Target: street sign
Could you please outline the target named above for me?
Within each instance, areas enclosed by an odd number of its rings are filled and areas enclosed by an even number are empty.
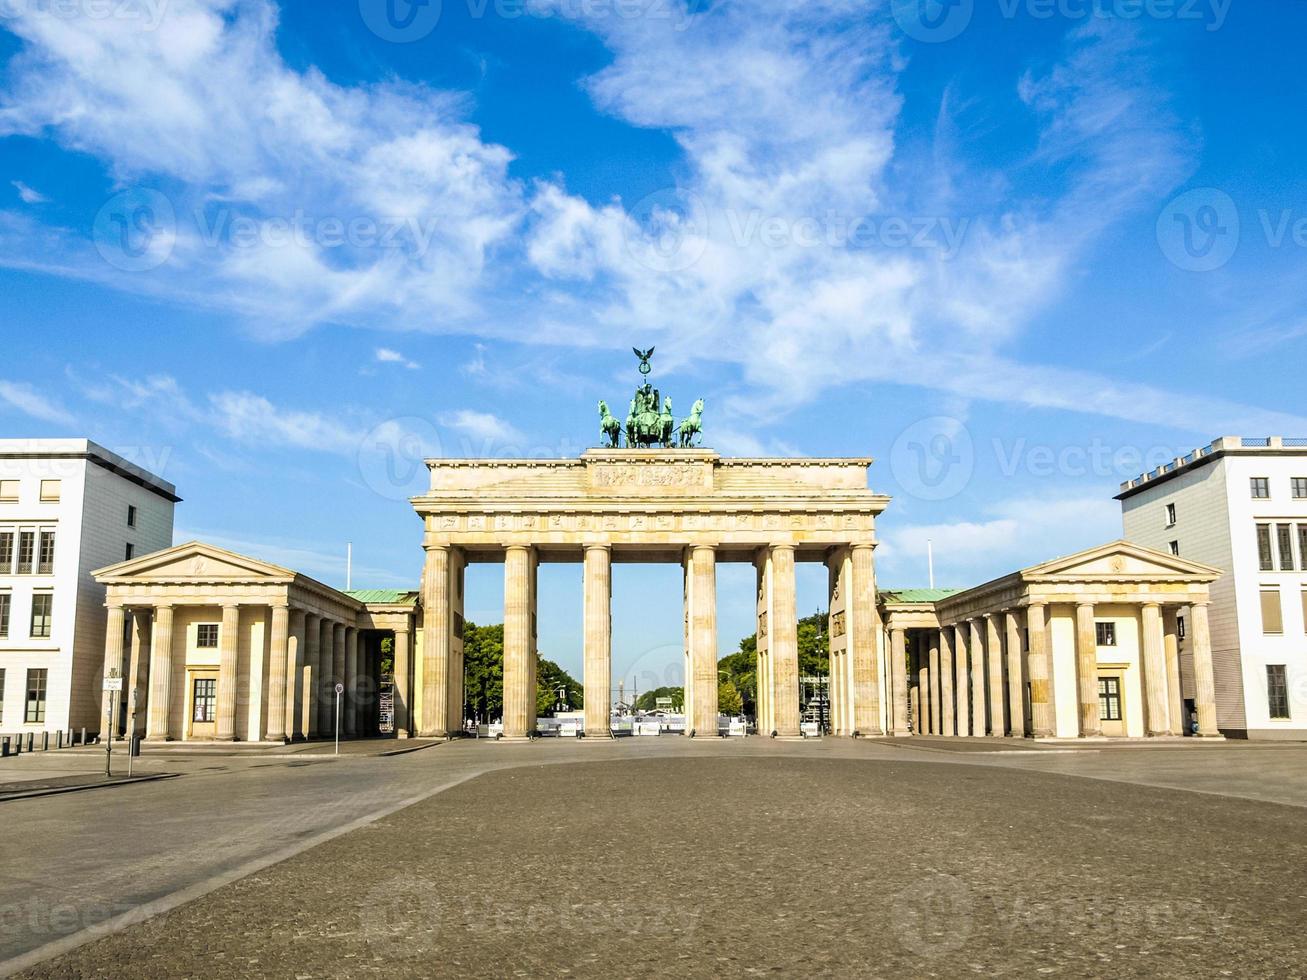
[[[334,690],[337,695],[343,694],[344,690],[344,685],[338,682],[335,686]]]
[[[104,678],[104,690],[111,692],[121,692],[123,689],[123,678],[120,676],[112,676]]]

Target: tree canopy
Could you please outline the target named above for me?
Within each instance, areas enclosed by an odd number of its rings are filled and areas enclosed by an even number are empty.
[[[503,717],[503,625],[499,624],[481,627],[468,621],[464,627],[464,681],[467,712],[473,717],[484,720]],[[583,708],[583,686],[554,662],[542,657],[538,660],[536,700],[538,716],[549,716],[554,713],[560,686],[566,690],[566,702],[571,709]]]
[[[756,715],[757,691],[756,662],[757,650],[757,638],[755,634],[741,639],[738,650],[719,660],[720,681],[719,690],[719,704],[723,712],[730,713],[723,702],[723,688],[728,682],[740,697],[743,714]],[[801,676],[825,676],[829,674],[829,655],[828,618],[825,612],[820,611],[798,620],[798,650],[799,672]]]

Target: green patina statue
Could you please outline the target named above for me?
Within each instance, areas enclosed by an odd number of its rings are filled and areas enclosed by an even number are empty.
[[[683,420],[678,430],[673,413],[671,397],[663,398],[658,390],[650,384],[648,378],[652,371],[650,360],[655,350],[652,346],[646,351],[632,348],[640,361],[639,370],[644,382],[635,390],[624,425],[611,412],[605,400],[598,405],[601,422],[601,432],[607,448],[620,448],[623,432],[628,448],[676,447],[691,448],[702,434],[703,399],[696,400],[690,417]]]

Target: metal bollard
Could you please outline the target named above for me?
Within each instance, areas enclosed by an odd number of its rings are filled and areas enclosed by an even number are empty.
[[[63,730],[58,730],[57,736],[56,749],[63,749]]]
[[[27,735],[27,750],[29,753],[34,751],[35,741],[35,733],[29,732]]]
[[[82,726],[80,734],[80,744],[84,746],[87,744],[86,739],[86,730],[85,726]]]
[[[11,751],[10,744],[10,739],[8,736],[0,737],[0,758],[5,758],[9,757]]]
[[[49,731],[42,732],[42,751],[44,752],[49,750]]]

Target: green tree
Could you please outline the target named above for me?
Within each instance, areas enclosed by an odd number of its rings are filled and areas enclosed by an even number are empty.
[[[729,678],[720,678],[719,682],[718,697],[718,709],[720,713],[728,715],[739,715],[743,709],[743,701],[740,692]]]
[[[554,714],[558,701],[560,688],[566,689],[565,700],[572,710],[582,709],[583,705],[583,687],[566,671],[550,660],[541,657],[538,661],[537,678],[537,715],[541,717],[549,717]]]
[[[829,651],[828,618],[825,612],[819,611],[797,621],[798,663],[800,676],[825,676],[829,674]],[[756,661],[757,651],[757,638],[755,634],[741,639],[738,650],[718,661],[722,681],[730,680],[742,700],[742,710],[745,714],[756,715],[757,692]],[[728,710],[721,702],[719,690],[719,703],[722,711]]]
[[[499,625],[480,627],[469,621],[464,625],[464,684],[467,711],[474,717],[483,720],[502,717],[503,701],[503,626]]]
[[[642,693],[635,702],[636,710],[651,711],[656,710],[658,698],[671,698],[673,711],[683,710],[684,704],[684,687],[660,687],[653,690]]]

